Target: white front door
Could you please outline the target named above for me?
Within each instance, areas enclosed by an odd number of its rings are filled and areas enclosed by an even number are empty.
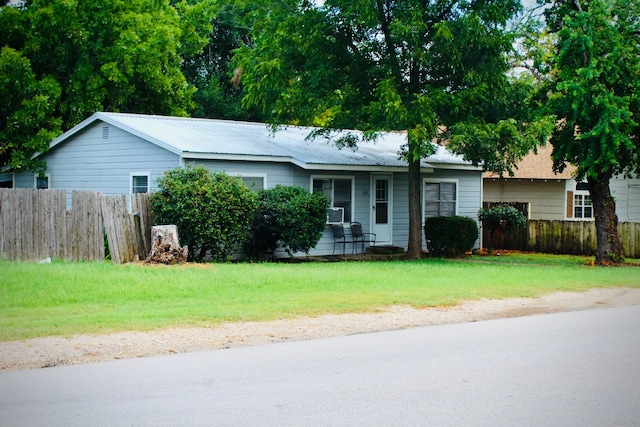
[[[392,190],[391,175],[372,175],[372,186],[371,190],[372,198],[372,232],[376,234],[376,245],[385,245],[392,244]]]

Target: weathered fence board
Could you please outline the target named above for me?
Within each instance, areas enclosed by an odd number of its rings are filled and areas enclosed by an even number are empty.
[[[132,204],[136,210],[134,214],[128,212],[126,200],[126,196],[105,196],[97,192],[85,192],[73,191],[72,196],[72,210],[66,211],[66,195],[64,190],[0,189],[0,259],[30,261],[34,261],[51,258],[73,261],[92,261],[105,259],[105,233],[109,242],[113,262],[119,263],[132,261],[145,258],[150,249],[151,214],[148,194],[136,195],[132,199]]]
[[[132,195],[132,210],[133,214],[139,223],[136,227],[136,229],[140,230],[139,237],[141,244],[142,253],[140,253],[141,259],[149,254],[151,250],[151,233],[145,231],[150,231],[153,224],[153,220],[149,196],[149,193],[136,193]]]
[[[565,221],[529,220],[526,230],[515,230],[504,232],[494,243],[494,248],[501,249],[510,249],[549,253],[554,253],[580,255],[595,255],[597,248],[597,241],[595,225],[594,221]],[[627,222],[618,224],[618,233],[623,244],[625,257],[634,258],[640,258],[640,223],[633,223]],[[485,237],[485,247],[488,242]]]
[[[122,196],[107,196],[103,197],[101,206],[102,214],[105,219],[105,230],[112,260],[116,263],[122,263],[135,261],[146,258],[147,253],[144,248],[142,234],[150,234],[150,225],[148,231],[140,228],[141,222],[136,220],[136,215],[129,213],[126,202],[126,198],[123,194]],[[140,204],[136,207],[140,208]]]

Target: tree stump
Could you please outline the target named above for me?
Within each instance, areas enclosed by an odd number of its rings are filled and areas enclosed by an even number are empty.
[[[187,261],[188,247],[186,246],[182,247],[179,245],[177,225],[162,225],[151,227],[151,252],[144,262],[151,263],[159,263],[171,265]]]

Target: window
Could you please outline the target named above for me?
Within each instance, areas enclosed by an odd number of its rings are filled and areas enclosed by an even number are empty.
[[[131,194],[140,193],[145,193],[149,192],[149,174],[145,174],[139,173],[141,174],[131,174]]]
[[[47,176],[43,176],[45,177],[36,177],[36,189],[48,189],[49,187],[49,177]]]
[[[264,184],[265,178],[262,176],[241,176],[242,181],[243,181],[248,188],[255,192],[261,191],[265,188]]]
[[[593,208],[591,199],[590,195],[586,194],[581,194],[577,192],[574,195],[574,201],[573,205],[574,209],[574,218],[593,218]]]
[[[340,208],[344,209],[344,222],[351,222],[352,218],[353,204],[353,183],[354,181],[352,177],[342,177],[338,178],[328,177],[312,177],[312,192],[320,191],[323,192],[329,201],[329,208]]]
[[[588,190],[588,186],[586,182],[578,182],[575,186],[575,191],[567,191],[567,205],[566,214],[567,218],[582,219],[592,219],[594,216],[592,201]]]
[[[439,216],[452,216],[456,214],[457,190],[457,182],[432,182],[426,181],[424,185],[424,214],[425,218]]]

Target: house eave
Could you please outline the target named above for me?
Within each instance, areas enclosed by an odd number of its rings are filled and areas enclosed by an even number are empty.
[[[459,170],[478,171],[482,171],[484,167],[480,166],[475,166],[471,164],[451,164],[437,163],[433,163],[434,168],[444,170]]]
[[[306,165],[305,169],[310,170],[339,170],[350,171],[373,172],[407,172],[407,166],[395,166],[373,165],[348,165],[326,164],[320,164],[312,163]],[[427,173],[431,173],[435,170],[430,167],[422,167],[420,171]]]
[[[330,164],[308,163],[299,160],[292,157],[284,156],[269,156],[253,155],[210,153],[184,152],[180,154],[183,160],[204,160],[227,161],[243,161],[260,162],[283,163],[291,163],[305,170],[342,171],[384,172],[406,172],[407,167],[403,166],[377,165]],[[433,173],[435,169],[432,167],[422,167],[421,171],[425,173]]]

